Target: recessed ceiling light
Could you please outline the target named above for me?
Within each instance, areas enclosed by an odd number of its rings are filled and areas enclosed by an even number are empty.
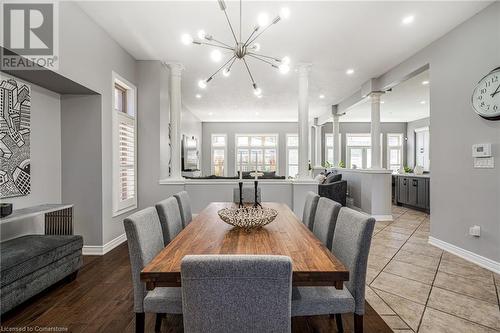
[[[422,85],[428,85],[429,83],[429,81],[427,80],[423,81],[422,80]]]
[[[255,115],[258,116],[259,114],[259,112],[255,112]]]
[[[197,94],[194,96],[198,99],[199,99],[203,96],[201,94]]]
[[[211,116],[213,115],[213,112],[209,112],[208,115]]]
[[[324,94],[320,94],[319,97],[320,99],[324,99],[325,97],[325,95]]]
[[[405,25],[411,24],[414,20],[416,18],[412,15],[408,16],[407,16],[402,19],[402,23]]]
[[[385,104],[385,101],[380,101],[381,104]]]
[[[419,104],[426,104],[426,101],[424,100],[419,102],[421,103]]]
[[[350,68],[351,69],[347,69],[346,72],[347,75],[351,75],[354,74],[354,69]]]

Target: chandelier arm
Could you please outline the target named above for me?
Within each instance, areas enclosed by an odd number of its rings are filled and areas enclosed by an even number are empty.
[[[211,41],[218,43],[226,47],[233,49],[233,47],[229,45],[214,38],[212,38]]]
[[[247,39],[244,44],[244,46],[248,46],[250,44],[248,43],[249,41],[258,30],[259,29],[254,29]]]
[[[278,66],[277,66],[271,62],[267,60],[263,59],[260,58],[254,55],[250,54],[248,54],[248,56],[256,59],[266,63],[270,65],[275,68],[278,68]]]
[[[236,56],[233,56],[233,59],[231,63],[228,68],[230,70],[231,69],[233,65],[236,60]]]
[[[242,59],[244,63],[248,73],[251,79],[253,85],[255,85],[256,84],[254,80],[253,76],[247,63],[245,58],[242,58]]]
[[[229,18],[225,9],[223,10],[228,23],[230,29],[232,33],[234,39],[237,44],[238,42],[238,41],[233,28]]]
[[[264,55],[251,52],[247,52],[248,55],[259,56],[257,57],[262,57],[274,60],[274,61],[282,63],[281,62],[281,60],[271,56]]]
[[[259,33],[249,42],[246,44],[248,45],[252,43],[261,35],[270,27],[275,23],[272,23],[267,26]]]
[[[204,42],[198,42],[202,45],[205,45],[221,48],[233,51],[234,53],[234,48],[224,46],[210,43]]]
[[[212,78],[221,70],[232,60],[237,57],[234,54],[230,59],[215,71],[209,78]]]

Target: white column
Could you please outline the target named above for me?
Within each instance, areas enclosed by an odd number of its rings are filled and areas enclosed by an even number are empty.
[[[181,128],[181,110],[182,106],[181,95],[181,76],[184,66],[179,63],[169,63],[168,66],[170,70],[170,123],[171,127],[170,131],[171,153],[171,167],[170,178],[175,179],[181,179]]]
[[[309,162],[308,158],[309,156],[309,102],[308,97],[309,79],[309,75],[311,64],[298,64],[299,87],[298,100],[299,145],[299,179],[306,179],[310,178],[309,168],[308,170]]]
[[[322,157],[321,159],[322,153],[322,129],[323,125],[319,125],[318,122],[318,118],[314,119],[315,140],[315,157],[314,166],[317,167],[321,167],[322,163]]]
[[[373,92],[370,94],[371,104],[371,143],[372,147],[371,152],[371,168],[375,169],[379,169],[382,167],[381,160],[381,148],[380,135],[381,131],[380,126],[380,97],[383,92]]]
[[[339,136],[340,131],[339,128],[339,118],[340,116],[335,112],[337,111],[332,111],[332,115],[333,119],[332,123],[333,127],[332,133],[333,139],[333,165],[334,167],[338,167],[340,162],[341,156],[341,150]]]

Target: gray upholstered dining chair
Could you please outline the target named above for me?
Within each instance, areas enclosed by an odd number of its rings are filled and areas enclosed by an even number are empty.
[[[340,210],[342,206],[338,203],[330,199],[323,197],[319,198],[317,206],[313,224],[313,228],[312,230],[315,235],[327,248],[331,250],[337,219]]]
[[[335,314],[338,332],[343,332],[341,313],[354,313],[354,333],[363,333],[363,320],[365,300],[365,287],[367,263],[370,246],[374,227],[375,219],[364,214],[343,206],[339,214],[334,235],[332,253],[349,269],[349,281],[344,284],[344,289],[338,290],[334,287],[303,287],[293,288],[292,295],[292,316],[307,316],[331,314]]]
[[[318,201],[320,197],[315,193],[311,191],[310,191],[306,193],[302,221],[312,232],[314,220],[318,203]]]
[[[172,239],[176,237],[179,232],[182,231],[182,219],[179,206],[176,199],[173,197],[169,197],[155,205],[159,218],[163,235],[164,245],[167,245]]]
[[[291,297],[292,263],[290,258],[285,256],[241,255],[188,255],[183,258],[181,265],[181,273],[184,331],[188,333],[197,332],[211,333],[254,332],[291,332]]]
[[[181,191],[181,192],[174,194],[174,196],[177,201],[179,207],[182,220],[182,225],[184,229],[192,220],[192,214],[190,197],[186,191]]]
[[[151,291],[146,291],[144,283],[140,279],[140,272],[164,247],[160,223],[157,212],[154,208],[150,207],[133,214],[123,221],[127,239],[131,266],[134,295],[134,311],[136,315],[136,332],[144,332],[145,316],[145,312],[157,314],[156,319],[155,331],[159,331],[161,327],[161,319],[163,314],[182,314],[182,297],[180,288],[158,287]]]

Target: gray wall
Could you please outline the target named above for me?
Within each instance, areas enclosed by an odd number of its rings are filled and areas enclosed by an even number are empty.
[[[235,134],[278,134],[278,152],[279,156],[278,165],[278,175],[286,175],[286,134],[298,133],[298,124],[295,122],[273,122],[269,123],[255,122],[244,123],[236,122],[203,122],[202,127],[203,137],[202,141],[206,144],[203,144],[202,153],[203,158],[202,167],[203,175],[211,175],[211,134],[226,134],[228,142],[227,152],[228,154],[227,175],[232,176],[236,175],[235,166]]]
[[[30,152],[31,174],[31,193],[26,196],[2,199],[5,202],[13,203],[15,209],[19,209],[31,206],[48,203],[61,203],[61,104],[59,95],[36,85],[30,84],[31,88],[31,117]],[[2,73],[4,77],[8,76]]]
[[[415,166],[415,158],[416,154],[415,149],[415,129],[426,127],[430,127],[430,118],[421,119],[411,122],[407,123],[407,142],[406,148],[407,146],[407,152],[406,165],[412,168]],[[432,164],[431,162],[430,168],[432,168]],[[432,133],[429,134],[432,135]]]
[[[341,160],[346,164],[346,133],[370,133],[370,123],[354,122],[340,122],[339,127],[341,135]],[[384,135],[382,145],[383,156],[382,157],[382,166],[387,167],[387,138],[385,134],[390,133],[402,133],[405,137],[407,130],[406,123],[391,123],[381,123],[381,131]],[[328,122],[322,127],[322,161],[325,161],[325,134],[330,134],[333,130],[332,123]],[[406,161],[406,150],[403,145],[403,161]]]
[[[83,236],[86,245],[101,245],[103,233],[101,222],[102,207],[101,148],[101,114],[100,110],[101,96],[97,95],[84,96],[74,95],[63,95],[61,101],[61,121],[63,125],[61,132],[62,142],[61,146],[62,164],[62,193],[63,203],[74,203],[74,228],[75,233]]]
[[[100,203],[87,213],[90,221],[98,221],[100,225],[96,228],[102,229],[102,240],[92,238],[90,231],[84,241],[86,245],[102,245],[124,233],[122,222],[124,215],[112,218],[112,81],[112,70],[127,80],[136,85],[136,61],[114,40],[73,2],[63,1],[59,3],[59,73],[64,76],[97,92],[102,96],[99,104],[91,103],[86,112],[93,113],[98,111],[100,122],[99,134],[89,128],[79,139],[92,142],[96,136],[101,138],[100,146],[92,146],[94,156],[97,152],[101,156],[98,160],[100,164],[100,168],[93,177],[102,179],[101,189],[89,188],[85,184],[89,179],[76,175],[77,187],[81,187],[81,191],[88,190],[81,197],[88,198],[102,198]],[[93,223],[86,220],[75,220],[75,224],[81,224],[83,228],[95,228]],[[68,161],[68,165],[72,165],[81,169],[86,169],[86,164],[80,165]],[[62,127],[72,126],[75,124],[66,124],[63,120]],[[62,159],[72,158],[73,155],[67,156],[63,154]],[[141,117],[141,110],[138,110],[138,117]],[[64,196],[64,190],[62,201],[68,201]],[[94,168],[93,161],[91,168]]]
[[[495,2],[484,10],[380,77],[381,86],[395,82],[406,75],[426,65],[430,65],[430,144],[431,148],[430,155],[432,173],[430,189],[431,207],[431,236],[500,263],[500,165],[500,121],[488,121],[476,115],[470,105],[470,97],[477,82],[487,73],[500,65],[500,2]],[[496,162],[495,169],[474,169],[471,153],[471,145],[484,142],[491,143]],[[468,236],[468,229],[473,223],[481,226],[481,237]]]

